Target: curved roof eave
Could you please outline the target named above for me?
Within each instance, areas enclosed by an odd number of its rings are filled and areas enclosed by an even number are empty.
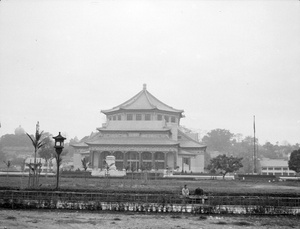
[[[147,146],[151,145],[170,146],[179,146],[179,144],[177,141],[171,140],[167,138],[154,138],[156,139],[133,137],[130,137],[126,138],[100,138],[94,141],[86,142],[84,143],[90,146],[97,145],[147,145]]]
[[[188,146],[189,144],[185,144],[185,141],[180,141],[180,147],[183,148],[200,148],[206,150],[207,146],[205,145],[203,145],[199,142],[193,139],[189,136],[179,129],[178,128],[178,132],[186,137],[192,144],[196,144],[198,146],[192,145],[190,143],[190,146]]]
[[[181,114],[185,111],[183,110],[176,109],[162,102],[154,96],[149,92],[147,90],[145,84],[143,90],[128,100],[121,104],[112,108],[112,109],[105,110],[101,110],[102,113],[107,114],[120,111],[121,110],[152,110],[156,109],[161,111],[175,113],[180,113],[181,117],[183,117],[183,114]]]
[[[172,130],[170,129],[166,129],[168,128],[164,129],[111,129],[101,128],[97,128],[98,131],[109,132],[140,132],[138,131],[143,132],[169,132]]]
[[[78,143],[70,144],[71,147],[78,148],[87,148],[88,146],[85,142],[82,142]]]

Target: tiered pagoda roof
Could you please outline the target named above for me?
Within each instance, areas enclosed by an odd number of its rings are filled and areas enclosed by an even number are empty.
[[[115,112],[123,110],[157,110],[169,112],[174,113],[179,113],[182,118],[183,116],[183,110],[176,109],[172,107],[167,105],[159,100],[149,92],[148,92],[146,88],[146,84],[143,85],[143,90],[141,91],[130,99],[123,103],[111,109],[105,110],[100,111],[105,114],[115,113]]]

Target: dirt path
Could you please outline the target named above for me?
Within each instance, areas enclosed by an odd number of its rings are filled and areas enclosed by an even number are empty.
[[[300,223],[300,219],[293,217],[275,216],[271,217],[259,216],[215,216],[180,214],[148,214],[126,213],[91,212],[38,210],[14,210],[0,209],[0,229],[46,228],[47,229],[57,228],[64,229],[72,229],[76,228],[81,229],[97,229],[101,228],[118,229],[172,229],[199,229],[203,228],[208,229],[229,228],[236,229],[242,228],[253,229],[265,229],[270,228],[274,229],[285,228],[299,228]]]

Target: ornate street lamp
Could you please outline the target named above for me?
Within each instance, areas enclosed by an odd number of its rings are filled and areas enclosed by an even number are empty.
[[[59,187],[59,169],[61,162],[60,154],[61,154],[64,147],[64,141],[66,138],[65,139],[62,135],[61,137],[61,132],[58,133],[60,134],[55,137],[52,138],[55,140],[55,143],[54,147],[56,151],[56,156],[55,156],[57,164],[57,180],[56,189],[60,188]]]

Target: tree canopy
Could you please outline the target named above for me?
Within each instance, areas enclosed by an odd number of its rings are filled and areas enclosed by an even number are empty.
[[[296,150],[295,150],[291,153],[290,158],[290,160],[288,162],[289,169],[295,171],[297,173],[299,173],[300,171],[300,149]]]
[[[202,141],[204,142],[211,151],[228,152],[232,144],[232,142],[231,141],[234,136],[235,135],[229,132],[231,131],[224,129],[215,129],[207,133],[207,135],[203,137]]]
[[[229,156],[229,157],[224,154],[211,159],[209,166],[208,164],[208,169],[212,172],[217,172],[223,175],[223,180],[227,173],[238,171],[239,169],[243,167],[242,160],[243,158],[236,157],[232,156]]]
[[[48,133],[43,134],[46,135],[43,142],[44,142],[44,144],[39,151],[39,153],[40,157],[45,159],[47,161],[51,158],[53,158],[55,153],[54,144],[54,142],[52,138],[52,135]]]
[[[32,145],[30,141],[28,141],[28,136],[25,134],[18,135],[12,134],[7,134],[2,136],[1,135],[0,142],[0,148],[7,147],[31,147]]]
[[[253,172],[254,163],[253,159],[254,149],[254,141],[253,136],[245,136],[244,138],[242,134],[232,134],[229,130],[223,129],[214,129],[209,132],[202,138],[202,142],[207,145],[207,151],[206,155],[205,166],[207,167],[210,161],[210,157],[211,152],[218,151],[219,153],[228,155],[229,153],[234,156],[242,157],[243,168],[241,168],[240,172],[247,173]],[[285,141],[280,146],[278,142],[275,144],[268,142],[263,143],[265,144],[259,144],[259,139],[256,138],[256,151],[259,158],[282,159],[284,158],[287,159],[289,154],[294,150],[299,149],[300,145],[297,143],[292,145]]]

